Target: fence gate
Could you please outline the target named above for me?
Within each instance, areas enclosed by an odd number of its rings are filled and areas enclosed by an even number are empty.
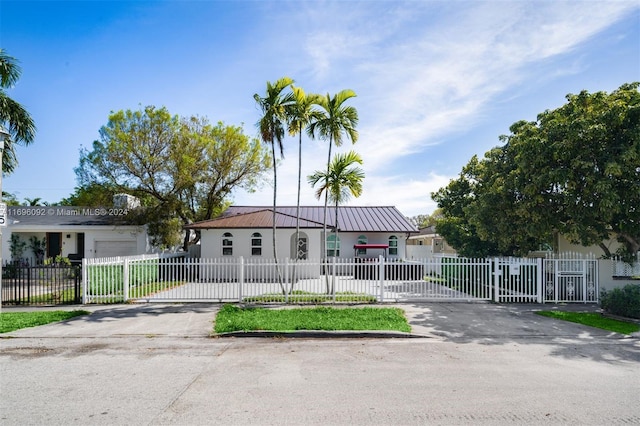
[[[77,266],[55,264],[32,266],[15,262],[5,263],[2,272],[2,303],[8,305],[47,305],[76,304],[82,302],[81,283],[81,268]]]
[[[544,264],[544,302],[551,302],[555,303],[564,302],[582,302],[586,303],[598,301],[597,259],[575,259],[561,258],[559,259],[545,259]]]
[[[375,259],[332,259],[331,263],[319,260],[307,260],[299,263],[288,260],[228,258],[218,259],[194,259],[147,255],[123,258],[84,259],[83,303],[109,303],[130,301],[200,301],[270,303],[315,303],[325,301],[351,301],[408,302],[420,300],[439,300],[462,301],[483,300],[501,303],[598,302],[597,261],[580,259],[506,258],[478,259],[447,257],[413,260]]]
[[[528,258],[496,258],[494,264],[495,301],[500,302],[521,303],[542,302],[541,279],[542,263],[542,259]]]

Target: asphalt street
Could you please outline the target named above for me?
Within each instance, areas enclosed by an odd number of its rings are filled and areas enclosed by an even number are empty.
[[[451,303],[392,305],[404,308],[412,328],[412,334],[364,335],[333,334],[292,337],[210,337],[217,304],[87,306],[90,315],[54,324],[3,334],[0,343],[0,425],[77,425],[98,424],[109,425],[312,424],[379,424],[383,425],[424,424],[640,424],[640,342],[638,336],[629,337],[535,315],[537,309],[596,310],[591,305],[510,305]]]

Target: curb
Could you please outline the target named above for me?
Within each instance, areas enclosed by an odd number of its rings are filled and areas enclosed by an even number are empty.
[[[224,333],[212,334],[211,337],[218,338],[236,337],[241,338],[308,338],[312,339],[323,338],[390,338],[401,338],[405,339],[409,338],[432,338],[432,336],[420,335],[411,333],[375,331],[331,331],[312,330],[308,331],[295,331],[285,332],[263,331],[239,331]]]

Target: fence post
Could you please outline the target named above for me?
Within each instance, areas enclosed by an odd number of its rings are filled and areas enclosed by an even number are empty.
[[[596,303],[600,303],[600,263],[597,259],[593,259],[593,289]],[[640,254],[638,254],[638,261],[640,265]]]
[[[87,260],[86,258],[82,258],[82,286],[83,290],[82,301],[83,304],[87,304],[88,300],[88,273]]]
[[[500,268],[499,259],[494,257],[493,262],[493,269],[494,291],[494,296],[493,301],[497,303],[501,302],[500,301],[500,295],[499,297],[500,291]]]
[[[285,303],[288,303],[289,295],[289,289],[288,285],[289,279],[289,258],[285,258],[284,263],[285,272],[284,275],[284,281],[283,286],[285,290]]]
[[[384,302],[384,279],[385,281],[384,272],[385,268],[384,261],[384,257],[383,255],[379,255],[379,263],[378,267],[379,281],[380,292],[379,296],[380,300],[380,303]]]
[[[556,259],[554,259],[554,271],[553,275],[554,283],[554,303],[557,304],[558,302],[558,284],[559,278],[558,274],[559,272],[559,268],[560,258]]]
[[[537,261],[537,275],[536,279],[537,295],[537,303],[543,303],[543,278],[544,274],[543,263],[544,265],[542,258],[538,258]]]
[[[239,303],[242,301],[243,295],[244,269],[244,260],[242,256],[240,256],[239,259],[238,268],[239,266],[238,275],[238,287],[239,285],[238,291],[239,297],[238,301]]]
[[[128,302],[129,292],[129,259],[125,257],[123,260],[124,260],[123,265],[123,296],[124,302]]]
[[[336,256],[332,256],[332,273],[331,282],[332,282],[331,289],[332,297],[334,304],[336,301]]]
[[[582,265],[582,287],[583,303],[587,304],[587,260],[585,259],[581,259]]]

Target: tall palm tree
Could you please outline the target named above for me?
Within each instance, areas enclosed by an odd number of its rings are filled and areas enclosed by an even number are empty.
[[[343,134],[354,143],[358,140],[358,133],[356,129],[358,121],[358,114],[355,107],[344,105],[347,100],[356,96],[355,92],[349,89],[344,89],[332,97],[328,94],[317,98],[316,103],[322,110],[323,117],[309,125],[308,134],[312,137],[318,136],[322,139],[328,140],[329,145],[326,175],[329,175],[330,169],[332,145],[342,146]],[[325,192],[323,220],[323,245],[322,250],[323,258],[325,257],[327,240],[326,233],[328,193]]]
[[[307,95],[302,88],[292,86],[293,102],[287,112],[289,128],[289,134],[294,136],[299,135],[298,148],[298,182],[297,193],[296,216],[296,229],[295,233],[296,255],[296,260],[301,259],[300,246],[300,229],[299,225],[300,221],[300,206],[301,184],[302,162],[302,137],[303,129],[308,128],[309,125],[322,117],[321,113],[314,107],[318,95],[311,94]]]
[[[319,184],[315,194],[318,200],[324,194],[326,198],[335,204],[334,237],[335,235],[333,256],[337,256],[338,230],[339,226],[338,219],[338,209],[340,204],[346,202],[351,196],[358,197],[362,194],[362,181],[365,175],[363,170],[355,165],[358,164],[362,165],[363,161],[359,154],[353,151],[349,151],[348,153],[336,155],[330,165],[328,173],[317,171],[308,177],[308,182],[314,187]],[[327,291],[332,293],[333,289],[327,288]]]
[[[6,128],[10,136],[5,142],[4,149],[4,154],[2,160],[2,171],[6,173],[10,173],[14,171],[17,165],[17,159],[14,144],[28,145],[34,141],[36,129],[34,122],[29,113],[17,102],[12,99],[6,94],[5,90],[13,87],[21,76],[21,69],[16,59],[6,54],[5,50],[0,48],[0,127]]]
[[[278,146],[280,154],[280,158],[284,158],[283,147],[282,143],[285,132],[285,125],[287,117],[287,109],[293,101],[293,97],[292,93],[284,93],[285,89],[292,85],[294,81],[291,78],[285,77],[278,79],[274,84],[267,82],[266,96],[262,97],[258,94],[254,94],[254,98],[264,116],[257,123],[262,141],[271,145],[274,177],[273,188],[273,202],[272,229],[273,255],[282,288],[282,283],[280,271],[277,261],[276,228],[277,184],[277,174],[276,143]]]

